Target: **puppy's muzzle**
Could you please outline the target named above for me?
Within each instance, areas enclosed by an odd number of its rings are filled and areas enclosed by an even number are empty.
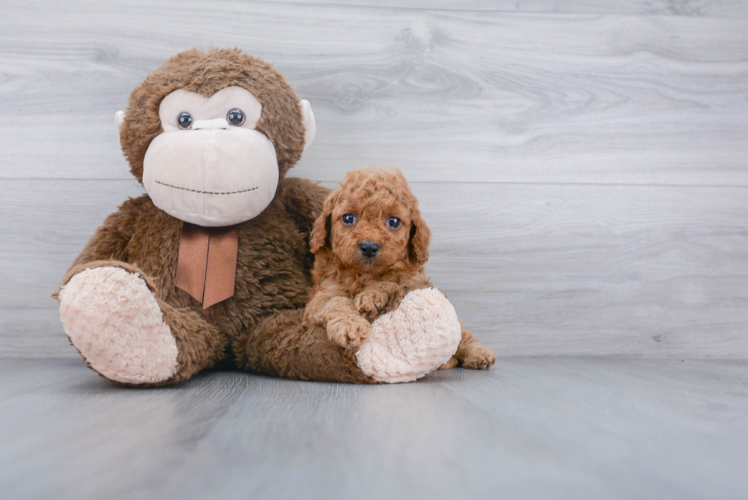
[[[366,258],[374,258],[380,250],[380,246],[379,243],[367,240],[360,243],[359,245],[361,254]]]

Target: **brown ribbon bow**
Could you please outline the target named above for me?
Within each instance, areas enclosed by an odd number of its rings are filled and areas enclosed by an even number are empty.
[[[175,285],[203,304],[203,310],[234,295],[238,244],[238,226],[208,228],[184,222],[182,229]]]

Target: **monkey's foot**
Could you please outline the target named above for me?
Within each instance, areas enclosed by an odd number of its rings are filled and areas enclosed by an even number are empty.
[[[133,384],[152,384],[166,381],[175,375],[177,368],[177,345],[169,327],[163,320],[163,314],[154,295],[140,276],[118,267],[100,267],[85,270],[73,276],[59,293],[61,319],[65,332],[90,366],[104,377],[117,382]]]
[[[358,365],[364,374],[380,382],[394,383],[414,381],[437,369],[449,360],[456,351],[461,339],[461,326],[453,307],[443,294],[436,289],[414,290],[406,295],[397,309],[378,318],[371,326],[369,338],[360,348],[356,354]]]

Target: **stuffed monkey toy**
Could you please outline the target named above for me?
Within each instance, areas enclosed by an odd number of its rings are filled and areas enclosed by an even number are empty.
[[[315,137],[315,120],[309,103],[300,99],[281,74],[266,63],[237,49],[201,51],[193,48],[168,60],[131,93],[126,110],[115,115],[121,144],[132,174],[148,193],[126,201],[98,229],[68,271],[57,294],[64,330],[89,367],[115,383],[139,386],[157,386],[184,381],[206,368],[219,367],[298,379],[358,383],[390,382],[414,379],[436,369],[455,352],[461,329],[456,319],[434,325],[434,316],[420,311],[393,311],[418,327],[392,333],[404,344],[417,342],[418,349],[399,352],[396,341],[360,367],[354,349],[346,349],[328,340],[325,329],[303,326],[303,312],[311,287],[311,270],[315,260],[307,241],[329,191],[307,180],[285,177]],[[443,307],[443,295],[435,293],[434,308]],[[386,367],[397,366],[391,374]]]

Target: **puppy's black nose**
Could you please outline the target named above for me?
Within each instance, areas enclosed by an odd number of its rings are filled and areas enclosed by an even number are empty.
[[[369,258],[375,257],[379,250],[380,246],[377,242],[369,241],[363,241],[360,245],[360,250],[363,256]]]

